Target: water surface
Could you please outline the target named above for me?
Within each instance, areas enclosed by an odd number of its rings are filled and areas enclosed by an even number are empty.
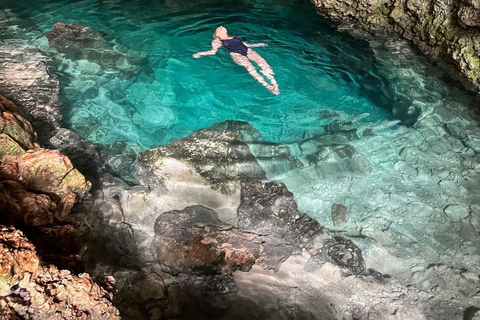
[[[54,68],[61,81],[66,125],[76,130],[84,138],[105,147],[120,140],[136,152],[154,145],[163,145],[224,120],[248,121],[258,132],[247,141],[271,180],[285,182],[298,201],[300,208],[334,231],[355,238],[362,249],[368,265],[380,271],[407,278],[419,270],[435,264],[444,264],[456,270],[467,269],[479,273],[480,200],[477,187],[480,183],[480,130],[477,110],[480,98],[464,89],[432,61],[420,54],[406,42],[392,39],[386,41],[339,31],[335,24],[317,15],[310,2],[296,0],[194,1],[130,1],[108,0],[61,1],[31,0],[22,1],[3,0],[0,9],[12,27],[0,31],[0,42],[35,45],[55,58]],[[80,21],[86,26],[105,33],[119,51],[132,50],[144,58],[137,72],[122,74],[101,69],[91,61],[69,57],[50,47],[45,36],[58,21],[68,23]],[[221,24],[248,43],[267,42],[269,47],[256,49],[269,63],[275,71],[281,94],[275,97],[249,76],[243,68],[234,64],[225,50],[221,49],[216,56],[192,59],[193,52],[208,50],[214,29]],[[335,203],[347,207],[347,215],[334,223],[331,208]]]

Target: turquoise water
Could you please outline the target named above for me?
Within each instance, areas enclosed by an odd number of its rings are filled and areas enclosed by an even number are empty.
[[[146,56],[141,70],[134,75],[120,76],[114,73],[94,72],[88,61],[71,59],[57,54],[58,73],[62,82],[65,122],[88,140],[105,145],[120,141],[143,148],[168,143],[175,139],[184,137],[197,130],[228,119],[248,121],[260,132],[260,141],[288,142],[301,140],[324,132],[323,126],[331,121],[321,118],[321,113],[338,114],[345,119],[361,116],[363,122],[374,122],[387,118],[396,118],[394,110],[401,103],[389,89],[386,78],[378,75],[372,50],[366,42],[338,32],[326,21],[317,15],[308,1],[253,0],[249,1],[102,1],[96,0],[74,1],[3,1],[0,7],[10,8],[19,18],[32,23],[31,42],[46,42],[44,35],[51,30],[54,23],[82,21],[83,25],[109,34],[115,42]],[[248,43],[265,42],[270,46],[256,49],[273,68],[282,93],[275,97],[248,75],[244,68],[234,64],[226,50],[222,49],[216,55],[195,59],[191,57],[194,52],[209,50],[213,31],[220,24],[226,26],[231,34],[238,35]],[[411,124],[414,120],[404,116],[405,123]]]
[[[101,145],[122,141],[136,152],[154,145],[163,145],[224,120],[248,121],[260,133],[255,141],[249,141],[250,147],[271,180],[284,182],[296,197],[300,210],[307,213],[334,232],[355,238],[369,267],[405,280],[412,273],[432,265],[444,265],[456,270],[469,270],[480,274],[480,198],[477,193],[480,182],[480,134],[479,97],[463,88],[432,61],[421,55],[408,43],[392,38],[386,41],[339,31],[333,23],[318,16],[309,1],[277,0],[214,1],[130,1],[108,0],[61,1],[31,0],[22,1],[2,0],[0,12],[11,27],[0,30],[0,44],[35,45],[54,58],[52,69],[61,81],[63,110],[66,125],[74,129],[84,138]],[[225,50],[221,49],[217,55],[194,59],[192,53],[208,50],[212,33],[219,24],[250,43],[265,42],[270,46],[256,49],[269,63],[275,72],[281,93],[275,97],[249,76],[243,68],[234,64]],[[85,59],[82,55],[61,54],[50,46],[45,36],[58,21],[65,22],[82,21],[85,26],[104,32],[109,45],[106,54],[118,53],[131,58],[111,62]],[[349,212],[342,223],[333,223],[331,209],[334,204],[343,204]]]

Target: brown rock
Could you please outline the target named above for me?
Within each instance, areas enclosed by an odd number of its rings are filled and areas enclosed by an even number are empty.
[[[25,238],[21,232],[11,227],[0,226],[0,294],[3,298],[0,302],[0,319],[120,319],[118,310],[111,303],[112,295],[94,282],[88,274],[72,275],[68,270],[59,270],[53,266],[45,266],[37,256],[34,246]]]
[[[185,209],[181,212],[171,212],[162,214],[157,220],[155,226],[155,247],[157,254],[157,259],[172,272],[186,272],[214,274],[228,274],[236,270],[249,271],[257,259],[261,257],[263,239],[259,236],[241,231],[219,221],[214,212],[204,207],[194,206]]]
[[[29,122],[17,113],[11,112],[18,109],[14,104],[2,96],[0,94],[0,133],[6,135],[2,137],[2,142],[0,145],[0,160],[6,155],[10,154],[15,156],[21,153],[20,151],[37,148],[39,144],[36,144],[36,134],[33,130]],[[7,153],[11,148],[13,142],[17,145],[13,149],[14,153]]]
[[[6,155],[17,156],[23,154],[25,151],[19,144],[8,135],[4,133],[0,133],[0,162]]]
[[[3,111],[7,111],[12,113],[21,114],[21,110],[12,102],[6,98],[4,96],[0,95],[0,109]]]
[[[91,185],[79,171],[75,169],[69,159],[54,150],[39,149],[36,139],[36,135],[29,122],[15,112],[19,109],[11,102],[0,95],[0,208],[3,213],[10,212],[10,214],[0,217],[0,221],[7,223],[14,223],[20,221],[30,226],[36,226],[48,224],[62,220],[69,214],[78,197],[82,198],[88,191]]]
[[[39,226],[53,223],[57,215],[58,217],[57,206],[48,195],[29,192],[22,184],[16,181],[2,181],[0,184],[0,211],[2,214],[0,217],[0,221],[3,223],[14,224],[21,221],[23,223],[29,226]]]
[[[77,198],[82,197],[87,193],[91,185],[79,171],[74,169],[69,159],[55,150],[38,149],[29,151],[17,156],[6,156],[4,160],[0,165],[0,178],[2,191],[2,197],[0,205],[4,210],[14,212],[15,220],[22,219],[27,225],[39,226],[63,220],[71,210]]]
[[[29,238],[35,245],[39,254],[44,262],[54,265],[61,269],[67,269],[76,273],[84,272],[84,267],[79,254],[83,246],[83,240],[81,236],[79,228],[70,224],[52,226],[31,228],[28,233]]]

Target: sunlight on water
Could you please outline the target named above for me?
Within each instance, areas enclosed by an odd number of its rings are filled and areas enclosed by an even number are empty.
[[[102,144],[124,141],[144,148],[160,144],[167,144],[175,139],[184,137],[197,130],[228,119],[250,122],[261,134],[260,140],[279,142],[300,140],[319,133],[319,128],[328,123],[319,117],[320,112],[343,112],[347,117],[367,113],[364,121],[373,122],[390,117],[396,101],[391,92],[380,92],[377,88],[387,88],[386,79],[377,74],[372,52],[367,43],[337,32],[316,14],[308,2],[294,1],[204,1],[200,2],[172,1],[102,1],[97,0],[52,2],[43,0],[18,3],[12,6],[20,18],[31,21],[41,29],[31,40],[40,42],[56,22],[70,22],[81,21],[84,25],[112,36],[115,42],[146,56],[143,68],[137,73],[121,77],[98,69],[98,64],[65,55],[59,55],[59,67],[64,93],[66,122],[86,139]],[[220,24],[227,26],[230,32],[241,37],[248,43],[265,42],[270,46],[256,49],[274,69],[281,93],[278,97],[271,94],[248,75],[244,68],[233,63],[228,53],[223,48],[215,55],[193,60],[192,53],[209,49],[213,31]],[[8,1],[2,5],[10,7]]]
[[[384,42],[374,39],[367,41],[336,29],[332,23],[317,15],[310,2],[297,0],[194,1],[120,0],[49,1],[45,0],[23,1],[3,0],[0,6],[1,18],[10,23],[11,27],[0,30],[0,42],[21,45],[35,45],[54,58],[53,69],[61,81],[63,106],[66,124],[88,140],[107,147],[117,141],[125,142],[133,153],[154,145],[163,145],[224,120],[246,121],[253,126],[245,139],[271,180],[284,182],[295,195],[299,208],[333,231],[354,237],[370,267],[400,277],[416,269],[438,264],[480,272],[480,201],[478,195],[480,180],[480,154],[479,98],[448,77],[433,61],[421,55],[407,43],[393,39]],[[224,49],[216,55],[193,59],[192,53],[208,50],[214,29],[221,24],[249,43],[266,42],[268,47],[255,49],[273,66],[281,93],[276,97],[251,78],[243,68],[234,64]],[[57,52],[45,37],[55,22],[77,22],[103,33],[87,50]],[[334,203],[345,206],[345,216],[338,220],[332,210]]]

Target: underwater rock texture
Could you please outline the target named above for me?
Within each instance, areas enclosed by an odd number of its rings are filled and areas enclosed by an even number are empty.
[[[60,52],[64,54],[66,58],[73,60],[80,60],[84,59],[91,62],[89,69],[95,74],[108,73],[115,73],[126,76],[132,76],[138,73],[141,69],[146,60],[146,54],[141,52],[135,51],[114,42],[107,34],[99,32],[87,27],[83,27],[81,23],[68,24],[59,22],[53,26],[53,30],[45,35],[51,46],[55,48]]]
[[[0,45],[0,93],[22,108],[25,113],[23,115],[51,125],[58,126],[57,122],[62,118],[59,109],[60,104],[58,95],[59,93],[59,83],[55,76],[49,73],[47,65],[52,60],[36,48],[32,47],[17,46],[12,44]]]
[[[476,85],[480,87],[480,2],[476,0],[459,0],[455,1],[443,0],[377,0],[373,1],[365,0],[312,0],[319,12],[336,19],[351,19],[368,28],[385,31],[393,31],[412,41],[424,51],[438,57],[445,56],[452,58],[463,74]]]
[[[339,317],[349,319],[425,319],[427,307],[420,290],[405,287],[394,280],[366,268],[360,250],[353,242],[341,237],[334,237],[316,221],[299,212],[294,197],[283,184],[263,183],[247,176],[264,176],[248,149],[238,138],[238,133],[222,130],[203,130],[168,146],[155,148],[140,155],[136,173],[140,185],[131,186],[105,173],[100,179],[100,189],[94,194],[92,206],[84,202],[82,210],[93,213],[90,218],[99,217],[90,223],[95,238],[88,244],[90,256],[92,272],[114,274],[119,292],[116,299],[125,319],[133,319],[159,317],[185,319],[335,319]],[[248,166],[235,166],[237,174],[225,179],[229,188],[218,188],[217,180],[208,180],[212,177],[225,176],[225,165],[234,164],[239,154],[234,149],[242,150],[243,159],[251,159]],[[216,156],[225,161],[224,166],[214,165]],[[435,298],[435,303],[443,303]]]
[[[27,240],[22,232],[12,227],[0,226],[0,319],[116,319],[120,319],[118,311],[111,303],[113,293],[96,284],[88,274],[73,275],[69,270],[59,270],[53,265],[48,266],[43,264],[38,256],[32,243]]]

